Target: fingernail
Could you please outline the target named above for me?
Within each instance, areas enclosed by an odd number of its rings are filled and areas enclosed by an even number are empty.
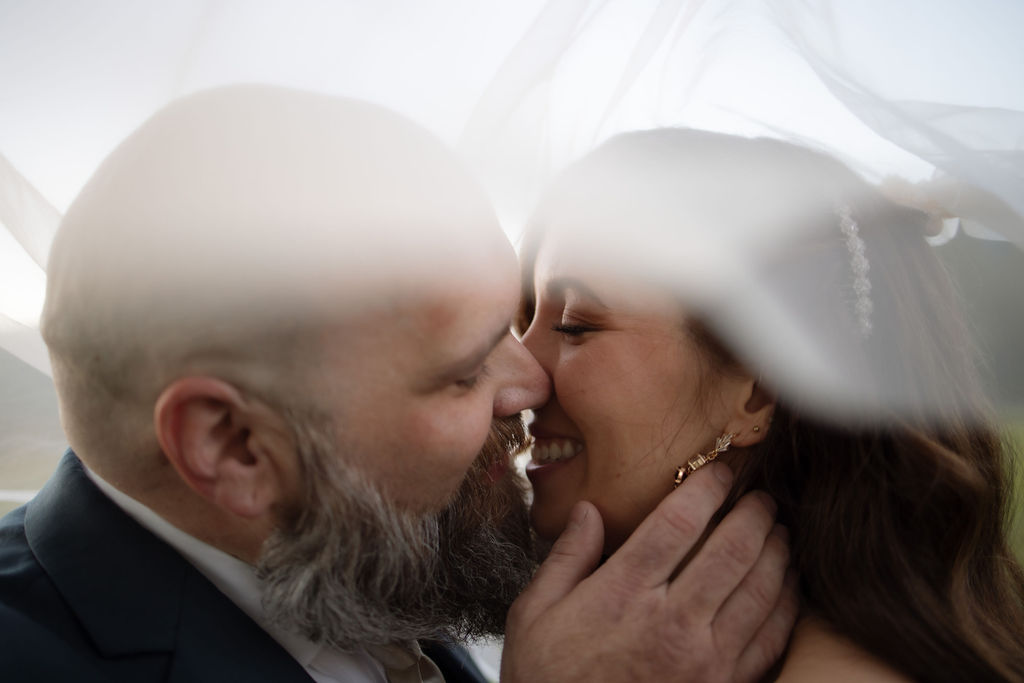
[[[715,476],[724,484],[728,486],[733,482],[734,476],[730,468],[725,463],[717,462],[712,465]]]
[[[585,505],[581,502],[578,502],[573,508],[570,515],[568,527],[572,530],[580,528],[583,524],[589,513],[589,506]]]
[[[773,516],[777,513],[777,503],[768,493],[761,491],[757,492],[760,499],[765,506]]]

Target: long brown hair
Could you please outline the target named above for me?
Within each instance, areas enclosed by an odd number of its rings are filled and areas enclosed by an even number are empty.
[[[779,504],[779,520],[790,528],[793,564],[801,575],[804,609],[826,620],[836,630],[911,678],[936,681],[1024,680],[1024,573],[1008,544],[1011,463],[981,391],[965,325],[956,309],[956,291],[923,234],[928,219],[922,213],[889,203],[835,159],[773,140],[749,140],[687,130],[658,130],[619,136],[590,156],[604,155],[619,176],[672,172],[673,165],[699,165],[707,161],[758,169],[800,167],[793,179],[805,183],[807,194],[825,194],[817,220],[827,225],[766,264],[766,274],[814,271],[814,295],[823,297],[816,324],[836,332],[835,342],[866,372],[906,389],[903,397],[928,397],[917,405],[913,401],[845,421],[817,413],[798,398],[781,394],[765,441],[749,449],[726,509],[745,491],[762,488]],[[870,335],[859,339],[850,285],[849,254],[842,240],[816,237],[840,229],[832,204],[846,203],[857,219],[870,268],[874,324]],[[570,169],[568,182],[559,183],[540,208],[523,244],[523,329],[532,315],[532,267],[544,228],[585,196],[586,173]],[[688,323],[711,373],[727,373],[754,364],[721,340],[728,338],[710,314]],[[728,191],[743,201],[743,179]]]

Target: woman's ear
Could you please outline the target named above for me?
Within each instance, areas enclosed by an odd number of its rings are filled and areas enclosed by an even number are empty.
[[[735,446],[751,446],[761,442],[767,434],[776,404],[775,396],[765,389],[762,382],[753,378],[745,379],[741,386],[734,404],[733,415],[726,428],[726,432],[735,434],[731,442]]]
[[[271,506],[281,500],[290,488],[289,472],[293,471],[296,457],[281,418],[262,403],[248,399],[230,383],[208,376],[193,376],[177,379],[164,389],[154,407],[154,421],[157,438],[165,455],[188,486],[215,505],[240,517],[255,518],[269,513]]]

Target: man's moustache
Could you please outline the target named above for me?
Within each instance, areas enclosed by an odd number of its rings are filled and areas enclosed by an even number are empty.
[[[500,479],[511,467],[513,458],[524,451],[530,445],[530,438],[521,414],[499,418],[493,421],[491,429],[478,457],[471,468],[470,476],[485,474],[493,481]]]

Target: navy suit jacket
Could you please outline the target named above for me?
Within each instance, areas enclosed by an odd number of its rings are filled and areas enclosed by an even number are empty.
[[[237,680],[307,683],[313,679],[286,651],[178,553],[123,512],[90,481],[77,457],[69,451],[60,463],[56,473],[33,500],[0,520],[0,679],[7,681],[118,681],[217,682]],[[481,683],[484,679],[463,650],[434,644],[425,647],[449,681]]]

